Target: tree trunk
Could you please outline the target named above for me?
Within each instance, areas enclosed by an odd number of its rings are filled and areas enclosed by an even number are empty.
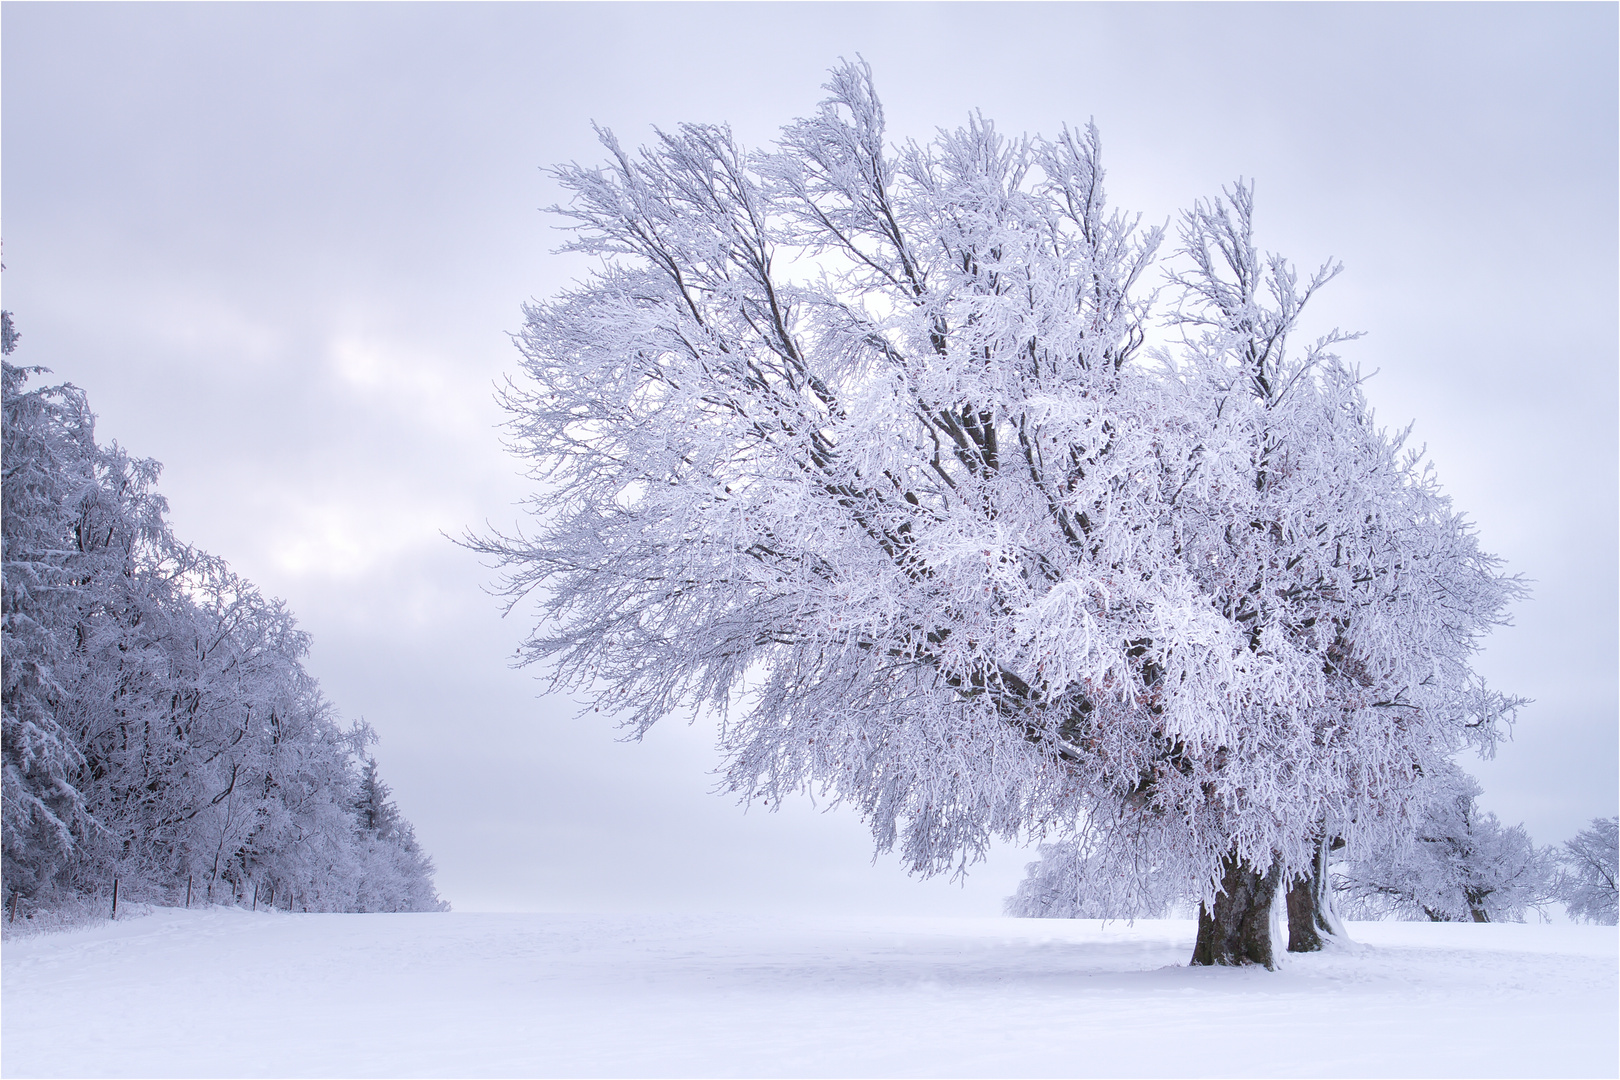
[[[1330,884],[1327,871],[1328,852],[1344,845],[1342,839],[1332,843],[1325,837],[1318,842],[1316,858],[1310,876],[1297,878],[1289,885],[1286,896],[1289,933],[1288,952],[1307,952],[1321,950],[1325,943],[1322,934],[1333,935],[1339,933],[1330,909]]]
[[[1318,917],[1315,878],[1314,873],[1308,877],[1296,878],[1287,890],[1286,899],[1289,932],[1287,950],[1291,952],[1308,952],[1321,950],[1324,944],[1322,933],[1332,933]]]
[[[1270,921],[1271,909],[1280,881],[1280,868],[1274,863],[1264,875],[1234,853],[1223,859],[1223,879],[1211,913],[1207,904],[1200,904],[1198,934],[1191,963],[1195,966],[1211,965],[1235,966],[1257,964],[1274,971],[1276,966],[1272,947]]]

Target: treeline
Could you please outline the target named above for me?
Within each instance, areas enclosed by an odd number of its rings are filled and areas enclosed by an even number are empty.
[[[116,879],[124,899],[157,903],[250,903],[302,911],[412,911],[444,909],[432,885],[433,869],[365,751],[374,736],[364,724],[345,726],[302,664],[310,643],[282,601],[268,599],[221,560],[175,538],[155,486],[161,466],[95,440],[94,419],[83,391],[68,384],[29,388],[45,369],[6,362],[3,389],[3,855],[0,875],[8,917],[107,892]],[[17,336],[8,312],[4,317],[4,354],[13,352]]]

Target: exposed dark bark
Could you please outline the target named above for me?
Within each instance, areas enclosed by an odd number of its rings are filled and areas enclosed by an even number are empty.
[[[1286,898],[1289,932],[1287,950],[1291,952],[1308,952],[1322,950],[1324,943],[1322,934],[1331,932],[1317,916],[1313,875],[1296,878],[1287,889]]]
[[[1223,879],[1212,912],[1207,904],[1200,904],[1199,923],[1192,964],[1234,966],[1258,964],[1270,970],[1276,969],[1270,933],[1270,911],[1281,877],[1280,867],[1274,863],[1264,874],[1234,853],[1223,859]]]
[[[1344,845],[1342,840],[1324,838],[1318,842],[1316,859],[1309,875],[1296,878],[1289,885],[1286,895],[1289,935],[1287,949],[1291,952],[1308,952],[1321,950],[1325,943],[1323,935],[1333,935],[1335,931],[1333,923],[1328,916],[1329,891],[1330,885],[1327,873],[1328,852]]]

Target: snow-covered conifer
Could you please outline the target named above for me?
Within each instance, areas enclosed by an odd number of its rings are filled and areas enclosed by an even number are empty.
[[[391,789],[379,776],[378,766],[375,758],[367,756],[362,759],[355,809],[358,826],[362,834],[383,839],[390,839],[398,828],[401,820],[397,807],[390,799]]]

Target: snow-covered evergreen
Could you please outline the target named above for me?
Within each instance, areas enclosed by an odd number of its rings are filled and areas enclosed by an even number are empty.
[[[27,387],[43,369],[16,367],[4,365],[4,827],[0,887],[23,912],[110,890],[115,880],[125,901],[236,901],[307,910],[417,910],[438,908],[429,863],[395,810],[386,834],[357,822],[355,800],[365,786],[387,798],[372,762],[358,760],[370,732],[363,725],[345,728],[302,664],[310,642],[282,603],[267,599],[220,560],[174,538],[157,488],[158,464],[97,443],[85,393],[71,386]],[[15,341],[8,313],[6,342]]]
[[[366,911],[408,911],[435,910],[443,907],[432,888],[433,865],[416,840],[414,829],[390,799],[390,788],[380,777],[375,758],[363,757],[355,803],[358,838],[355,858],[359,868],[356,907]]]

